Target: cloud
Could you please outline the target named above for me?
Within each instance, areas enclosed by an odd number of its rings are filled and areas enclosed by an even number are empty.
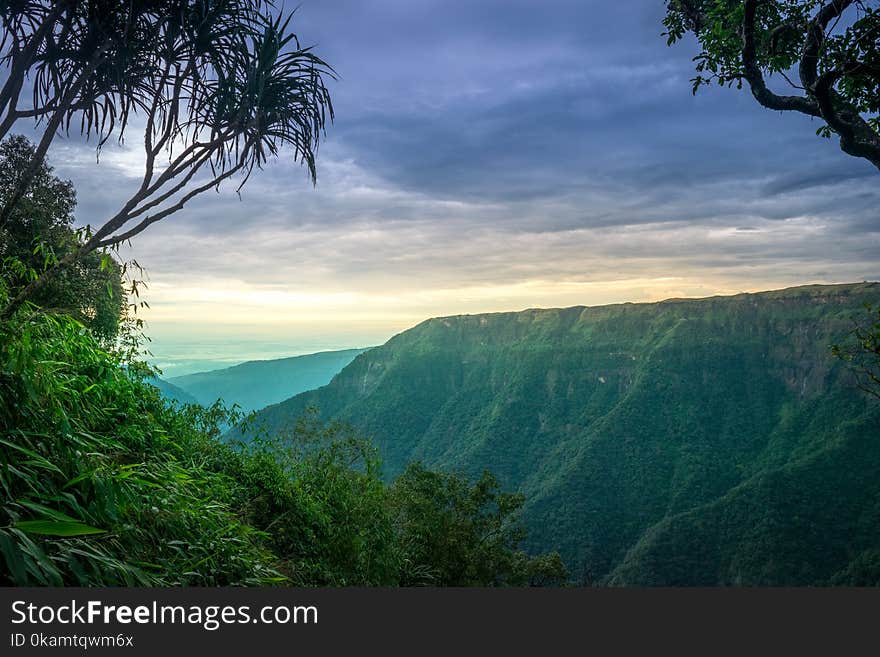
[[[843,183],[853,180],[866,179],[872,179],[876,177],[876,169],[866,162],[854,160],[842,163],[835,160],[820,162],[810,162],[809,168],[800,165],[795,170],[778,175],[763,187],[762,193],[767,196],[772,196],[813,189],[819,187],[825,188],[836,187]]]
[[[654,298],[880,277],[878,262],[880,189],[873,167],[841,153],[834,142],[815,138],[816,121],[765,111],[744,91],[711,88],[691,96],[693,44],[667,48],[661,34],[662,3],[547,2],[398,0],[311,2],[301,5],[295,23],[302,39],[335,67],[341,78],[331,86],[338,117],[319,153],[318,186],[312,189],[302,168],[284,159],[254,176],[238,198],[231,186],[195,199],[186,210],[148,229],[124,255],[136,257],[150,271],[155,322],[190,326],[194,335],[216,321],[293,322],[294,316],[374,323],[387,316],[389,325],[443,313]],[[106,147],[96,167],[94,149],[71,138],[53,148],[53,164],[78,185],[80,222],[99,223],[132,191],[140,162],[136,140]]]

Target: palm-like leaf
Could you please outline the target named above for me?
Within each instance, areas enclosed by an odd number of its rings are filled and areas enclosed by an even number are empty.
[[[225,135],[223,148],[219,148],[212,164],[222,169],[240,162],[247,175],[286,148],[291,151],[295,159],[307,165],[313,182],[316,176],[315,153],[328,119],[333,119],[332,101],[324,82],[324,76],[333,76],[332,68],[307,48],[302,48],[295,35],[288,31],[290,19],[290,15],[284,20],[277,18],[267,24],[261,34],[251,36],[250,43],[240,45],[234,67],[206,89],[197,106],[198,115],[194,116],[190,125],[194,130],[209,129],[212,138]]]

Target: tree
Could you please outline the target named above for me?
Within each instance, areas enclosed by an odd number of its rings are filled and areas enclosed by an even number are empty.
[[[857,387],[880,400],[880,306],[874,307],[867,305],[866,309],[867,317],[854,323],[855,325],[844,342],[832,347],[832,353],[848,364],[855,378]]]
[[[0,3],[2,61],[8,74],[0,94],[0,139],[20,120],[33,119],[43,131],[33,157],[0,211],[0,226],[6,225],[59,130],[77,129],[85,138],[95,138],[99,149],[112,135],[123,140],[136,113],[143,119],[144,175],[140,185],[117,212],[88,234],[84,242],[22,289],[1,313],[6,319],[61,271],[93,251],[117,247],[156,222],[181,210],[188,201],[238,174],[243,186],[255,170],[284,151],[307,166],[313,185],[316,179],[315,156],[327,119],[333,120],[333,107],[323,79],[334,71],[290,32],[290,17],[276,13],[272,3],[264,0],[161,0],[126,3],[107,0],[45,2],[36,0]],[[28,82],[32,93],[23,93]],[[24,96],[31,102],[22,108]]]
[[[880,168],[880,13],[877,0],[669,0],[664,24],[669,45],[679,41],[688,33],[694,34],[703,49],[695,58],[697,75],[693,80],[693,91],[712,83],[740,88],[746,83],[759,104],[769,109],[795,112],[822,119],[825,123],[816,133],[828,137],[837,135],[843,151],[853,156],[863,158]],[[793,93],[781,94],[770,89],[768,82],[773,75],[781,78]]]
[[[76,197],[72,184],[53,175],[53,168],[43,159],[39,164],[6,223],[0,230],[0,260],[3,264],[3,277],[10,289],[22,288],[49,264],[81,246],[81,241],[72,226]],[[110,339],[116,336],[125,303],[120,265],[111,257],[103,257],[94,252],[86,255],[40,290],[33,300],[41,306],[63,310],[89,326],[99,338]],[[12,136],[0,143],[0,204],[13,194],[26,167],[33,158],[37,147],[22,136]]]
[[[367,586],[397,584],[397,553],[386,503],[386,486],[379,476],[379,464],[375,447],[346,424],[320,422],[316,411],[310,410],[292,426],[269,436],[263,436],[235,447],[245,458],[233,478],[252,491],[242,509],[249,523],[267,531],[267,543],[280,560],[278,567],[294,585]]]
[[[547,554],[532,558],[517,548],[526,535],[518,516],[525,499],[522,495],[502,492],[494,475],[487,471],[472,485],[458,475],[429,470],[419,463],[412,463],[391,486],[390,501],[399,542],[402,550],[401,585],[472,586],[520,585],[531,583],[541,585],[560,584],[566,582],[567,574],[558,554]]]

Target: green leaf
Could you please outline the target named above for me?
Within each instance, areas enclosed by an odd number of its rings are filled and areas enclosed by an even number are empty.
[[[25,585],[28,581],[26,567],[19,548],[15,543],[10,536],[3,532],[0,532],[0,555],[5,559],[7,570],[12,576],[12,580],[18,585]]]
[[[77,521],[60,521],[32,520],[30,521],[22,521],[15,523],[14,527],[20,530],[28,533],[55,536],[67,537],[105,533],[105,530],[96,528]]]
[[[35,512],[45,516],[53,520],[65,522],[72,522],[77,523],[79,521],[72,517],[59,511],[50,508],[43,505],[25,500],[19,500],[18,503],[23,506]]]
[[[31,458],[33,464],[46,469],[55,471],[63,474],[61,470],[55,465],[35,452],[24,447],[8,441],[0,439],[0,443],[23,453]]]

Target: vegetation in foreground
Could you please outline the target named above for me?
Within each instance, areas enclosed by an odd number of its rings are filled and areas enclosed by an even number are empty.
[[[101,347],[84,325],[69,316],[27,312],[0,326],[0,479],[4,497],[0,514],[0,583],[20,585],[419,585],[515,585],[563,582],[566,576],[558,556],[530,558],[516,548],[522,536],[517,516],[523,497],[502,493],[488,472],[473,485],[456,476],[432,472],[415,463],[390,486],[381,481],[373,447],[342,425],[323,426],[309,415],[279,439],[238,446],[217,441],[220,425],[231,420],[228,410],[171,403],[143,379],[152,372]]]

